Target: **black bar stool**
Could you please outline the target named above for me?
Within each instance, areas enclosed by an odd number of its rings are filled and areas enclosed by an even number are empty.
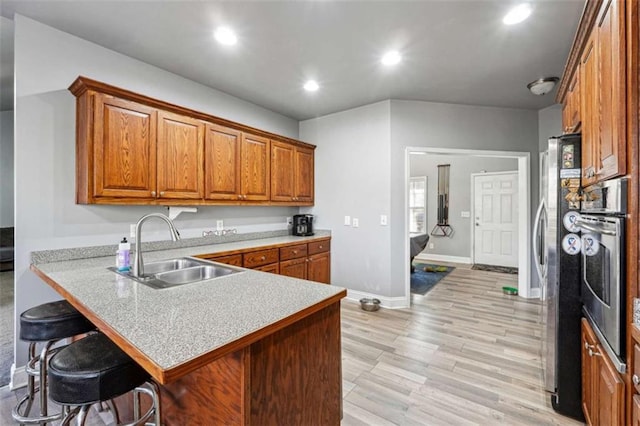
[[[107,402],[113,412],[115,423],[119,424],[118,412],[111,400],[126,393],[134,391],[134,422],[128,425],[143,425],[153,416],[155,425],[161,426],[160,404],[158,387],[150,378],[148,373],[104,334],[97,333],[88,336],[65,347],[51,357],[49,364],[49,393],[52,400],[63,406],[64,417],[60,426],[68,425],[75,416],[77,425],[84,425],[88,411],[92,404]],[[143,393],[150,397],[152,404],[144,415],[140,417],[140,401],[139,396]]]
[[[49,422],[61,418],[62,413],[48,415],[47,381],[47,360],[60,348],[51,347],[61,340],[89,332],[95,330],[95,326],[89,321],[67,301],[63,300],[43,304],[29,309],[20,315],[20,339],[29,342],[28,362],[25,370],[28,376],[28,386],[27,393],[14,408],[12,412],[13,419],[22,424],[37,424]],[[31,417],[29,414],[38,391],[40,403],[40,415]],[[39,355],[36,355],[36,346],[40,343],[44,345]],[[39,377],[39,384],[36,388],[35,377]]]

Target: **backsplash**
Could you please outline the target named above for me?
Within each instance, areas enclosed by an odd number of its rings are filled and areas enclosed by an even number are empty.
[[[183,248],[214,244],[228,243],[242,241],[285,236],[291,233],[287,230],[275,230],[273,231],[256,232],[239,234],[229,234],[222,236],[211,235],[206,237],[188,238],[183,239],[174,242],[169,240],[163,241],[143,242],[143,251],[153,251],[177,248]],[[70,260],[88,258],[108,256],[114,254],[118,248],[117,244],[111,245],[73,248],[38,251],[31,252],[31,263],[38,264]],[[132,249],[135,245],[133,242]]]

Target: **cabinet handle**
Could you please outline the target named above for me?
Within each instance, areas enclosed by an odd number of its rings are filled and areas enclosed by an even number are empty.
[[[292,252],[294,255],[299,253],[298,252],[297,250],[293,250]]]
[[[589,356],[602,356],[601,353],[597,352],[595,352],[591,349],[593,348],[589,348],[588,350]]]
[[[322,249],[324,247],[321,245],[319,245],[319,249]]]
[[[165,192],[163,191],[161,191],[160,194],[160,196],[164,196]]]
[[[634,384],[635,386],[636,384],[636,386],[640,384],[640,377],[636,374],[634,374],[632,378],[632,380]]]
[[[263,261],[267,259],[266,258],[265,256],[261,256],[261,260]]]
[[[156,197],[156,191],[151,191],[151,195],[152,197]]]

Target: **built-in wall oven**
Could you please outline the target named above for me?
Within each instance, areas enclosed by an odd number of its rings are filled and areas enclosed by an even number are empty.
[[[582,276],[581,295],[584,313],[618,370],[623,373],[626,369],[625,360],[625,226],[627,187],[627,179],[617,179],[603,182],[584,189],[581,215],[576,221],[581,231],[582,253]]]

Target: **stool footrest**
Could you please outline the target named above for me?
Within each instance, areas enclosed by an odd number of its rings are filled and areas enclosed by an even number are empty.
[[[46,416],[34,417],[28,417],[21,414],[21,409],[24,404],[29,401],[30,395],[28,394],[23,397],[13,409],[12,412],[12,416],[15,421],[21,424],[40,424],[54,421],[62,418],[62,412],[55,414]],[[36,392],[39,390],[36,388]]]

